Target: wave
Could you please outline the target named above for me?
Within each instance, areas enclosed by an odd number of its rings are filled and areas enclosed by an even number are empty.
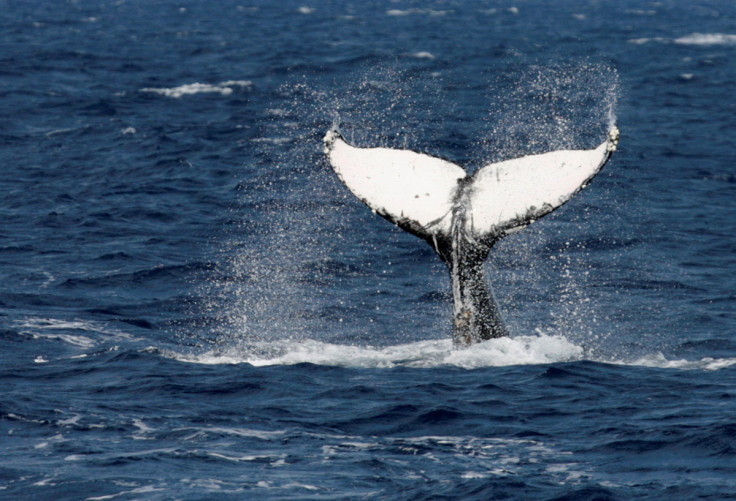
[[[659,353],[633,360],[599,359],[587,358],[583,348],[561,336],[541,334],[537,336],[524,336],[495,339],[461,349],[454,349],[451,340],[440,340],[424,341],[384,347],[343,345],[312,340],[259,342],[246,346],[238,346],[196,354],[186,354],[163,350],[159,351],[163,356],[183,362],[210,365],[246,363],[257,367],[308,363],[318,365],[354,368],[393,368],[398,367],[429,368],[445,366],[452,366],[469,369],[523,365],[536,365],[588,361],[607,364],[669,369],[696,370],[718,370],[736,365],[736,358],[716,358],[706,357],[698,360],[670,359]]]
[[[148,286],[153,282],[159,283],[166,279],[176,280],[191,273],[203,270],[212,272],[212,264],[204,262],[197,261],[183,264],[171,265],[154,265],[153,267],[132,271],[121,272],[104,275],[69,278],[58,284],[59,288],[68,289],[89,288],[98,289],[108,287],[121,287]]]
[[[239,81],[231,80],[222,82],[218,84],[206,84],[197,82],[176,87],[170,88],[142,88],[139,92],[144,92],[158,94],[168,97],[175,98],[180,98],[186,95],[192,95],[202,93],[218,93],[224,97],[233,93],[233,89],[237,87],[244,88],[252,87],[252,82],[243,80]]]

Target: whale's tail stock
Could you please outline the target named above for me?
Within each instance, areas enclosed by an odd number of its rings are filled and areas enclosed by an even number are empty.
[[[325,152],[334,171],[351,192],[373,211],[405,230],[427,241],[447,265],[452,279],[454,322],[453,340],[457,346],[508,335],[492,295],[483,278],[482,265],[490,249],[498,239],[523,228],[562,205],[583,188],[600,171],[616,148],[619,136],[618,129],[613,125],[604,142],[593,150],[562,150],[527,156],[486,165],[469,176],[463,168],[448,161],[412,151],[383,148],[358,148],[347,143],[337,129],[329,130],[324,138]]]

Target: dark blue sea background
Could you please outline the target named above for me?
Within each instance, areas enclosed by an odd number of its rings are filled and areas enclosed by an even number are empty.
[[[729,0],[696,1],[386,0],[369,1],[8,0],[0,6],[0,498],[37,500],[224,499],[472,499],[575,500],[736,499],[736,3]],[[335,124],[354,145],[406,148],[450,159],[471,171],[493,161],[562,148],[590,149],[601,143],[613,122],[621,129],[620,146],[599,176],[563,208],[497,243],[484,267],[512,336],[459,350],[451,346],[452,305],[448,272],[429,246],[373,214],[342,185],[325,160],[321,138]]]

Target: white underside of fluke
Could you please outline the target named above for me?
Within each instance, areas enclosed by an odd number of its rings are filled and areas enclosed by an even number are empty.
[[[609,132],[607,140],[593,150],[562,150],[503,161],[485,166],[468,179],[464,169],[446,160],[410,151],[381,148],[359,148],[349,145],[336,130],[329,131],[324,138],[325,151],[334,170],[350,191],[376,212],[403,228],[423,238],[449,234],[453,210],[461,206],[466,212],[466,232],[479,240],[500,237],[530,223],[562,205],[587,184],[601,169],[616,146],[618,139],[618,130],[614,126]]]
[[[376,212],[401,226],[405,222],[414,223],[417,232],[422,227],[428,234],[449,233],[451,218],[447,217],[452,209],[458,181],[466,177],[464,169],[450,162],[435,157],[406,150],[398,150],[383,148],[356,148],[346,143],[336,131],[329,131],[325,137],[326,152],[333,169],[353,194]]]

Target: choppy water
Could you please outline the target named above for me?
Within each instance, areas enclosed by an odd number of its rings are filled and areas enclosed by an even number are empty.
[[[0,12],[0,439],[0,497],[15,499],[726,499],[736,497],[736,177],[733,131],[736,127],[736,5],[725,0],[693,2],[343,2],[43,1],[5,2]],[[557,148],[589,148],[599,143],[614,118],[622,132],[619,150],[591,186],[560,210],[496,245],[486,272],[513,336],[459,351],[451,349],[451,302],[447,272],[428,246],[375,216],[342,187],[322,157],[321,137],[336,122],[354,143],[408,148],[439,155],[474,169],[490,161]]]

